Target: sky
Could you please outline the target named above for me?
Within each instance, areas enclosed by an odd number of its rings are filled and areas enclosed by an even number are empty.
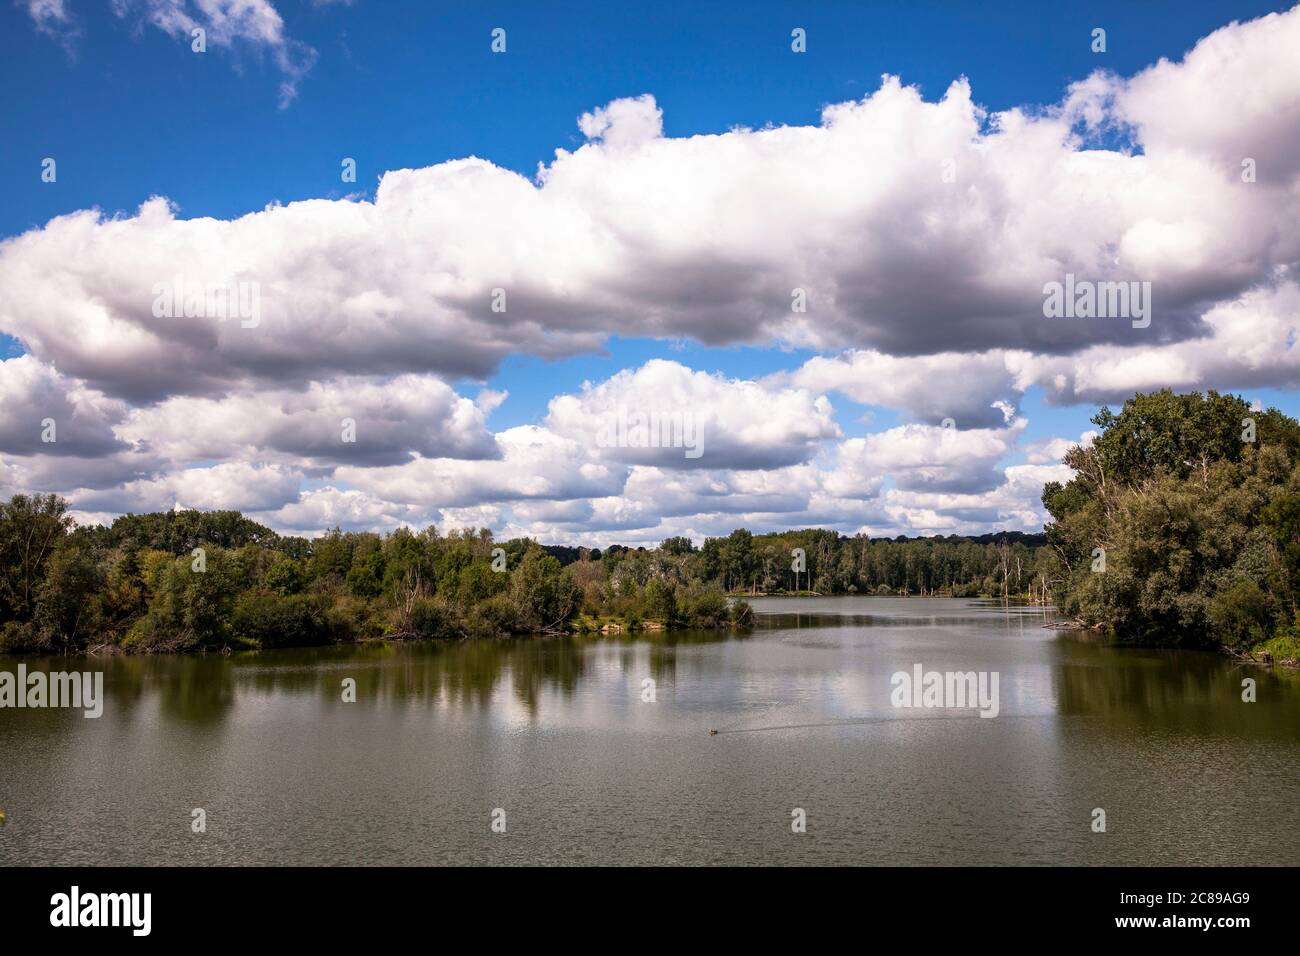
[[[1089,437],[1096,408],[1154,388],[1227,390],[1298,415],[1296,331],[1300,310],[1300,9],[1272,3],[1028,4],[524,4],[279,0],[0,0],[0,494],[59,492],[85,523],[168,508],[236,508],[283,532],[488,525],[498,536],[595,545],[813,526],[876,536],[1042,529],[1042,483],[1069,479],[1062,452]],[[1116,292],[1110,314],[1051,313],[1051,285]],[[649,422],[664,426],[662,447],[649,447]]]

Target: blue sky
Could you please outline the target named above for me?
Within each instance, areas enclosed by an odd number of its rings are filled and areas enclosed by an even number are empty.
[[[28,93],[6,98],[0,176],[10,185],[0,216],[0,234],[12,235],[74,209],[132,210],[151,195],[167,195],[188,216],[231,217],[277,202],[341,195],[334,155],[356,157],[359,188],[371,189],[380,173],[474,154],[529,176],[559,148],[581,144],[574,117],[616,98],[652,92],[663,109],[666,136],[722,132],[736,125],[815,124],[822,106],[873,92],[882,73],[894,73],[936,96],[963,74],[989,109],[1056,102],[1069,82],[1081,79],[1100,65],[1086,41],[1092,27],[1112,25],[1104,66],[1127,75],[1163,57],[1179,57],[1199,38],[1228,22],[1288,8],[1288,3],[1153,2],[1144,4],[748,3],[722,14],[720,5],[662,2],[532,4],[388,2],[379,5],[360,1],[350,4],[280,4],[287,32],[319,52],[290,109],[277,109],[278,73],[263,54],[214,51],[197,58],[183,42],[115,17],[105,3],[69,3],[83,33],[70,56],[51,38],[36,35],[19,4],[0,4],[0,77],[8,90]],[[62,157],[59,189],[41,189],[29,173],[47,154]],[[809,55],[790,56],[789,31],[795,25],[808,30]],[[507,27],[508,56],[492,56],[489,33],[495,26]]]
[[[129,1],[122,16],[105,4],[67,0],[41,30],[31,8],[45,0],[0,4],[0,81],[9,92],[0,121],[0,237],[42,228],[54,217],[89,208],[129,217],[151,196],[167,197],[178,219],[232,220],[270,205],[309,199],[374,199],[378,178],[391,169],[420,169],[471,155],[530,178],[562,148],[572,153],[587,143],[576,118],[621,98],[651,94],[662,115],[662,138],[673,140],[763,126],[817,127],[823,107],[874,95],[888,72],[935,102],[959,76],[967,78],[974,101],[992,113],[1023,105],[1033,114],[1063,102],[1068,86],[1102,69],[1129,78],[1165,57],[1177,62],[1201,39],[1230,23],[1289,8],[1270,3],[1091,3],[1086,5],[909,3],[748,3],[743,8],[659,2],[536,4],[278,1],[283,43],[238,39],[194,55],[186,37],[158,26],[158,10],[200,15],[182,0]],[[510,393],[484,420],[493,432],[545,422],[550,398],[660,359],[742,380],[792,372],[813,357],[879,344],[869,337],[816,344],[762,339],[709,348],[693,340],[689,324],[661,337],[612,322],[599,348],[556,359],[527,348],[497,356],[487,376],[441,374],[454,390],[472,399],[484,388]],[[1025,444],[1081,434],[1096,403],[1053,404],[1043,386],[1033,383],[1018,395],[1026,424],[1000,464],[1023,462]],[[858,437],[919,421],[917,411],[864,401],[830,389],[841,437]],[[1300,406],[1276,374],[1247,383],[1255,396],[1296,414]],[[0,327],[0,359],[24,353],[18,321]],[[288,76],[282,55],[303,66],[287,104],[278,92]],[[43,157],[58,158],[58,182],[44,184],[38,175]],[[356,158],[357,184],[340,183],[339,159]],[[1107,51],[1099,56],[1088,46],[1091,29],[1107,29]],[[792,56],[789,32],[804,27],[809,52]],[[507,54],[492,54],[490,31],[507,29]],[[1056,403],[1092,393],[1074,386],[1055,395]],[[73,371],[68,361],[41,354],[60,375]],[[919,348],[909,345],[884,351],[915,355]],[[1240,389],[1240,381],[1195,383]],[[557,535],[581,533],[575,526],[556,527]],[[86,513],[111,513],[108,502]]]

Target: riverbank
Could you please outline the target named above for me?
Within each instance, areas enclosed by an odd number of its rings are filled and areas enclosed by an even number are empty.
[[[854,591],[830,593],[806,590],[777,590],[768,592],[743,590],[726,592],[728,598],[754,599],[759,598],[871,598],[876,597],[905,598],[921,600],[936,599],[959,600],[985,600],[1000,601],[1019,606],[1038,606],[1047,607],[1053,604],[1049,594],[1047,601],[1024,592],[1006,595],[983,592],[960,593],[942,590],[912,592],[887,589],[878,589],[873,591],[859,593]]]
[[[1250,650],[1235,649],[1221,644],[1208,649],[1239,661],[1262,666],[1277,666],[1293,669],[1300,669],[1300,650],[1295,641],[1284,637],[1279,637],[1263,643]],[[1090,624],[1074,619],[1053,621],[1040,625],[1045,629],[1105,633],[1107,629],[1104,624]],[[1123,646],[1161,648],[1169,645],[1156,643],[1139,643],[1111,638]]]
[[[669,632],[679,630],[735,630],[748,628],[752,623],[752,614],[745,614],[742,620],[721,620],[716,622],[686,626],[667,623],[661,620],[646,620],[605,615],[599,616],[581,615],[570,625],[569,632],[577,634],[592,634],[596,633],[608,635]]]
[[[316,648],[394,643],[435,642],[454,642],[478,639],[511,639],[565,635],[613,635],[672,632],[681,630],[704,631],[746,630],[753,625],[753,610],[745,600],[732,599],[705,613],[694,613],[690,618],[648,619],[634,615],[580,613],[555,627],[539,630],[504,630],[492,632],[446,634],[434,636],[408,632],[386,632],[343,640],[299,641],[264,646],[261,642],[245,639],[231,641],[216,647],[205,645],[194,646],[178,643],[141,645],[130,642],[103,641],[79,648],[9,647],[0,646],[0,654],[17,657],[80,654],[94,657],[163,654],[226,654],[284,648]]]

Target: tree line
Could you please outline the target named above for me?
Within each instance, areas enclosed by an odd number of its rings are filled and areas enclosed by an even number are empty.
[[[623,555],[615,549],[598,561],[587,554],[567,564],[528,538],[495,543],[489,530],[470,529],[441,535],[433,526],[418,532],[402,527],[388,534],[332,531],[316,539],[282,536],[234,511],[184,511],[122,516],[108,526],[75,526],[65,500],[55,495],[20,495],[0,504],[0,652],[58,652],[109,648],[130,651],[188,651],[311,645],[372,639],[432,639],[554,632],[598,627],[613,616],[632,627],[651,619],[661,626],[721,627],[747,620],[747,605],[729,600],[713,583],[692,579],[651,581],[616,573]]]
[[[756,536],[743,528],[696,546],[687,537],[668,538],[659,547],[591,549],[541,545],[527,538],[496,543],[487,528],[455,531],[398,529],[387,534],[335,530],[315,539],[281,535],[235,511],[178,511],[118,517],[111,525],[75,526],[65,500],[54,495],[20,495],[0,504],[0,650],[54,652],[109,648],[136,651],[212,650],[307,645],[374,639],[435,639],[581,630],[633,630],[643,627],[720,627],[748,624],[751,612],[742,595],[800,592],[827,594],[1034,594],[1042,549],[1037,537],[1013,534],[967,538],[893,539],[846,538],[820,528]]]
[[[1043,535],[1004,532],[973,537],[871,538],[863,534],[847,537],[826,529],[807,529],[757,535],[740,528],[725,537],[707,538],[698,550],[688,537],[667,538],[656,550],[611,549],[638,579],[678,575],[712,582],[725,591],[752,595],[802,593],[825,595],[849,594],[1040,597],[1046,584],[1046,567],[1041,556],[1046,539]]]

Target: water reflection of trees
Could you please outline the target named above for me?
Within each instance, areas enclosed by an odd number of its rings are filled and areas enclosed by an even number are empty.
[[[676,646],[710,642],[729,639],[727,633],[683,631],[622,639],[587,635],[450,642],[373,644],[293,649],[230,655],[181,656],[163,655],[85,659],[80,669],[104,669],[106,698],[125,719],[151,696],[156,696],[162,713],[173,720],[209,725],[225,719],[239,694],[310,696],[330,707],[342,705],[343,680],[355,679],[357,704],[373,706],[448,704],[472,708],[486,707],[508,677],[510,691],[531,715],[548,692],[572,697],[588,674],[595,648],[612,651],[625,671],[644,671],[646,664],[656,681],[670,681],[676,674]]]
[[[127,720],[152,696],[156,694],[161,712],[172,720],[202,725],[221,720],[235,701],[236,668],[232,659],[216,655],[200,656],[150,655],[130,656],[71,658],[54,668],[104,672],[105,706]]]
[[[1300,724],[1300,696],[1295,693],[1298,675],[1289,672],[1237,665],[1214,653],[1135,648],[1063,638],[1052,678],[1059,714],[1102,717],[1118,726],[1137,730],[1161,728],[1294,739],[1296,726]],[[1256,679],[1257,703],[1242,702],[1242,680],[1248,677]]]

